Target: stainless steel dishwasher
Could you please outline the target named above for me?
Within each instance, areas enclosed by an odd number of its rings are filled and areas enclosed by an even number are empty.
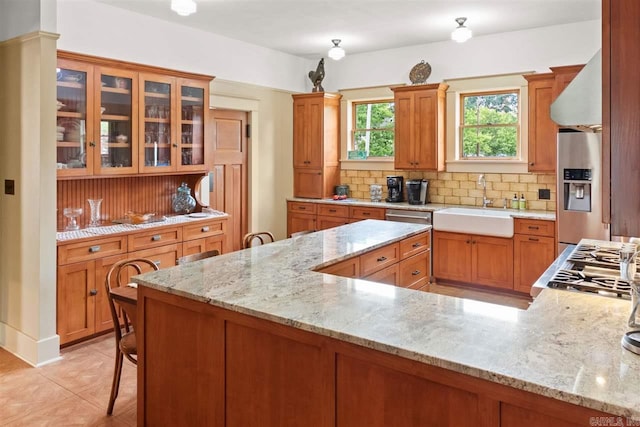
[[[390,221],[405,222],[423,224],[432,225],[432,211],[405,210],[401,209],[386,209],[386,220]],[[430,250],[429,257],[429,269],[430,283],[433,283],[432,264],[432,259],[433,255],[432,246],[432,233],[429,234],[431,240],[429,243]]]

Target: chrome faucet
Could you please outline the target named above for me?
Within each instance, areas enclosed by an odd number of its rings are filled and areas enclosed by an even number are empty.
[[[484,174],[480,174],[478,180],[478,185],[481,185],[483,189],[483,202],[482,207],[485,208],[489,205],[493,204],[492,200],[487,199],[486,194],[486,180]]]

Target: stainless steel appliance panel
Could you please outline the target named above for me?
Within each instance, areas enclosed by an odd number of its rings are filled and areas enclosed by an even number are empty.
[[[601,152],[601,133],[596,133],[569,131],[562,132],[558,134],[557,152],[558,156],[557,175],[557,218],[559,251],[568,244],[576,244],[583,238],[603,240],[610,240],[609,224],[602,224],[602,207],[601,203],[602,185]]]

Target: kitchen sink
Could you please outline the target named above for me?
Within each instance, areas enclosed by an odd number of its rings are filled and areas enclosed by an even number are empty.
[[[513,236],[514,232],[514,222],[510,212],[504,210],[463,208],[453,207],[435,211],[433,215],[433,230],[492,236],[509,238]]]

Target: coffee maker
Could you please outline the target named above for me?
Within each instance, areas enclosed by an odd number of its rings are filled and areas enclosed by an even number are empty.
[[[396,202],[404,202],[403,186],[404,188],[404,178],[401,176],[387,176],[388,197],[386,199],[387,202],[395,203]]]
[[[409,205],[420,205],[428,203],[428,180],[410,180],[406,182],[407,192],[407,197]]]

